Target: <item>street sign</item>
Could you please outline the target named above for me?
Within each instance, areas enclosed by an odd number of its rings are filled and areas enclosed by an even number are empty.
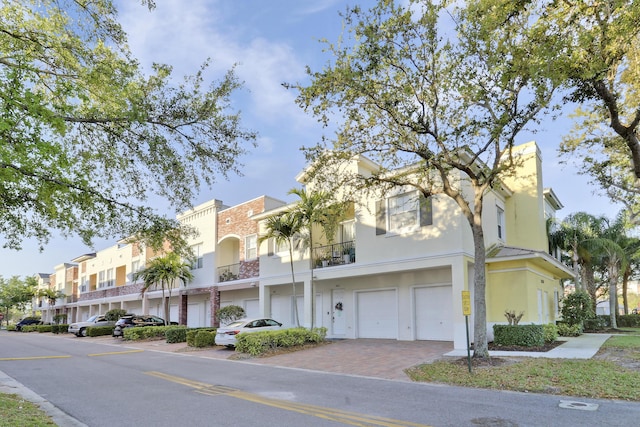
[[[462,305],[463,315],[467,316],[471,315],[471,309],[470,292],[468,291],[462,291]]]

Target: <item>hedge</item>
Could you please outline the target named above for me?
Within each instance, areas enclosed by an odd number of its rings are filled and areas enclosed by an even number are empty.
[[[191,347],[195,347],[196,336],[198,332],[198,331],[202,330],[207,331],[211,331],[216,332],[217,328],[210,328],[204,327],[206,328],[191,328],[186,331],[186,339],[187,345]]]
[[[143,326],[139,327],[129,327],[123,329],[123,339],[135,341],[135,340],[152,339],[165,338],[165,331],[172,326]]]
[[[527,325],[501,325],[497,324],[493,326],[494,332],[494,343],[498,345],[508,346],[512,345],[530,347],[536,347],[543,346],[545,342],[545,337],[543,325],[537,325],[533,324]]]
[[[179,326],[170,326],[166,329],[165,334],[167,344],[168,343],[175,343],[186,342],[187,338],[186,339],[187,327],[183,325]]]
[[[105,325],[103,326],[91,326],[86,328],[86,336],[91,337],[101,336],[112,335],[115,326],[111,325]]]
[[[250,333],[242,333],[236,336],[236,351],[251,354],[249,355],[256,356],[278,348],[284,348],[304,345],[309,342],[318,343],[324,341],[327,331],[325,327],[320,328],[315,328],[311,330],[304,328],[294,328],[281,330]]]
[[[207,347],[211,347],[215,345],[216,330],[205,330],[201,329],[196,332],[194,340],[194,347],[200,348]]]
[[[51,332],[55,334],[59,334],[68,333],[68,330],[69,324],[54,324],[53,323]]]
[[[52,326],[54,325],[37,325],[37,331],[40,333],[48,333],[52,332]]]

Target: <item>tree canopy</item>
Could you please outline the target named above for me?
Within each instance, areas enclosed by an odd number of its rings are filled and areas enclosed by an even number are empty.
[[[308,174],[330,187],[347,185],[357,191],[384,192],[393,188],[413,188],[426,197],[443,194],[454,199],[472,229],[475,249],[474,291],[474,357],[488,357],[486,329],[485,278],[485,251],[482,224],[482,203],[485,193],[511,172],[517,161],[511,151],[520,132],[536,121],[549,103],[555,88],[555,81],[542,73],[537,58],[545,56],[537,50],[553,48],[538,42],[540,36],[531,27],[532,17],[515,3],[489,0],[470,1],[451,6],[449,1],[431,2],[410,0],[406,6],[390,0],[380,0],[369,11],[357,6],[348,9],[344,15],[346,31],[337,43],[327,43],[327,49],[334,57],[321,71],[309,71],[311,85],[299,85],[298,105],[317,116],[326,125],[331,119],[339,123],[336,138],[305,149],[314,169]],[[343,161],[363,154],[380,165],[380,169],[370,177],[339,170]]]
[[[239,113],[231,109],[231,95],[242,86],[231,69],[217,81],[207,82],[208,59],[194,74],[176,83],[170,65],[154,64],[152,73],[147,75],[128,49],[126,35],[117,21],[117,10],[111,0],[84,2],[69,0],[6,0],[0,6],[0,232],[4,247],[19,248],[24,238],[35,238],[42,244],[47,242],[53,229],[65,235],[78,234],[87,245],[95,237],[128,236],[141,230],[156,232],[176,227],[175,222],[164,220],[146,204],[151,197],[159,198],[179,211],[188,207],[202,185],[211,185],[218,177],[240,172],[238,158],[255,138],[255,134],[241,126]],[[152,9],[153,1],[141,1]]]
[[[615,201],[623,204],[634,213],[635,221],[640,214],[640,108],[640,2],[636,0],[583,0],[575,1],[562,0],[530,2],[534,5],[541,6],[537,25],[541,33],[554,40],[555,51],[548,51],[546,71],[563,84],[566,99],[576,107],[574,114],[574,129],[564,137],[561,149],[568,159],[577,154],[585,173]]]

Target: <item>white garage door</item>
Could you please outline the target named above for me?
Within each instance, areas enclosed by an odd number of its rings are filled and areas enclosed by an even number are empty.
[[[414,292],[415,304],[416,339],[421,340],[453,341],[453,319],[452,290],[452,286],[438,286],[436,287],[429,287],[415,288]]]
[[[398,318],[396,290],[383,290],[379,291],[357,292],[357,316],[358,338],[374,338],[397,339],[398,335]]]

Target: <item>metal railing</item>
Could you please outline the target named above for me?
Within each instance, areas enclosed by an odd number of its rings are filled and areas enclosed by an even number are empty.
[[[218,267],[217,271],[219,282],[225,282],[235,280],[239,278],[240,263],[237,263]]]
[[[313,251],[313,257],[315,264],[315,268],[321,268],[331,266],[350,264],[356,261],[355,241],[349,241],[334,244],[316,247]]]

